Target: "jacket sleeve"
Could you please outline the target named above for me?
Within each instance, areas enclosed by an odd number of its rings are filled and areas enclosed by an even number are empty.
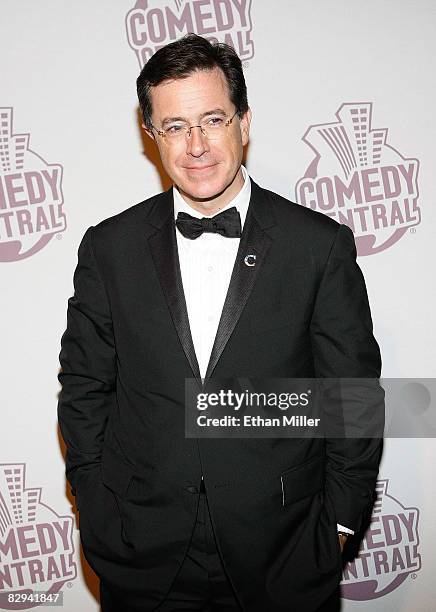
[[[380,386],[381,360],[379,348],[373,334],[372,322],[364,278],[356,260],[356,250],[353,233],[346,225],[340,225],[328,257],[316,298],[311,324],[311,336],[316,378],[350,379],[347,392],[353,401],[345,402],[348,422],[352,418],[357,426],[361,426],[361,414],[369,425],[371,421],[377,422],[376,431],[383,432],[384,414],[384,392]],[[335,510],[337,522],[354,531],[359,531],[365,515],[371,507],[383,445],[382,434],[365,436],[361,433],[356,437],[347,436],[347,426],[342,436],[326,438],[326,471],[325,492]]]
[[[74,275],[74,295],[68,300],[67,317],[67,326],[61,340],[61,349],[59,357],[61,368],[58,378],[62,386],[58,404],[58,418],[61,431],[67,448],[66,461],[66,475],[75,492],[77,470],[90,469],[100,464],[102,448],[108,416],[116,401],[116,355],[110,306],[98,268],[92,245],[92,226],[85,233],[78,250],[78,262]]]

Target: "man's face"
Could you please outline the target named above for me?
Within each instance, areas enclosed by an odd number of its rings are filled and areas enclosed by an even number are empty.
[[[249,127],[251,114],[249,110],[241,120],[236,114],[229,126],[220,128],[218,139],[208,139],[199,128],[192,128],[190,136],[186,135],[175,141],[157,134],[155,130],[147,133],[156,139],[164,168],[187,201],[206,209],[226,204],[238,193],[243,183],[240,168],[244,146],[248,141]],[[229,120],[236,110],[229,97],[228,85],[221,70],[216,68],[210,71],[198,71],[185,78],[168,80],[151,89],[152,115],[153,126],[161,131],[171,119],[183,120],[189,126],[198,125],[208,112],[220,110]]]

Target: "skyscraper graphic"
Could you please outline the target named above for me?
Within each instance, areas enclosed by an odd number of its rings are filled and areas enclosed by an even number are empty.
[[[23,169],[24,165],[24,159],[25,153],[28,148],[29,140],[29,134],[22,134],[12,135],[13,119],[13,112],[12,108],[0,108],[0,157],[1,171],[5,173]]]
[[[3,171],[6,172],[11,170],[9,144],[11,136],[12,122],[12,108],[2,108],[0,114],[0,161]]]
[[[370,144],[370,151],[372,151],[372,165],[375,166],[380,164],[381,158],[382,147],[386,144],[386,140],[388,131],[385,127],[385,129],[376,130],[369,132]]]
[[[40,500],[41,488],[25,489],[25,464],[5,464],[0,466],[0,535],[4,536],[8,528],[12,525],[19,525],[35,521],[37,506]]]
[[[303,139],[318,155],[324,159],[334,158],[335,165],[339,164],[346,179],[358,168],[370,167],[380,164],[383,147],[386,143],[387,129],[371,130],[371,121],[372,103],[353,103],[351,104],[343,104],[336,114],[339,120],[338,122],[311,126],[305,135]]]

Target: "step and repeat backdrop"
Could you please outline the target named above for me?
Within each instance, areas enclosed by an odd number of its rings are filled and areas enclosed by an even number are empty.
[[[431,0],[304,0],[105,0],[0,1],[0,269],[1,281],[0,592],[30,589],[61,594],[65,611],[98,611],[98,582],[81,554],[75,505],[64,477],[64,446],[57,427],[58,357],[79,242],[88,227],[170,186],[153,148],[142,136],[134,83],[142,66],[157,49],[190,31],[233,45],[243,62],[254,121],[245,163],[252,177],[263,186],[349,225],[353,229],[383,358],[383,378],[429,379],[434,376],[436,359],[434,256],[436,221],[436,139],[435,122],[436,4]],[[344,612],[366,611],[429,612],[436,609],[436,495],[434,485],[435,439],[406,437],[386,440],[372,521],[356,558],[345,567],[341,584]],[[3,602],[3,609],[29,609],[36,604]],[[430,397],[422,410],[435,410]]]

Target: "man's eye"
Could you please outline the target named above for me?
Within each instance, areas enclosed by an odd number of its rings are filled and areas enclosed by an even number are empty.
[[[184,126],[183,125],[179,125],[175,124],[177,125],[172,125],[166,128],[165,132],[168,134],[173,134],[181,132],[184,128]]]
[[[223,124],[224,120],[222,117],[210,117],[208,120],[206,125],[209,126],[214,127],[218,127]]]

